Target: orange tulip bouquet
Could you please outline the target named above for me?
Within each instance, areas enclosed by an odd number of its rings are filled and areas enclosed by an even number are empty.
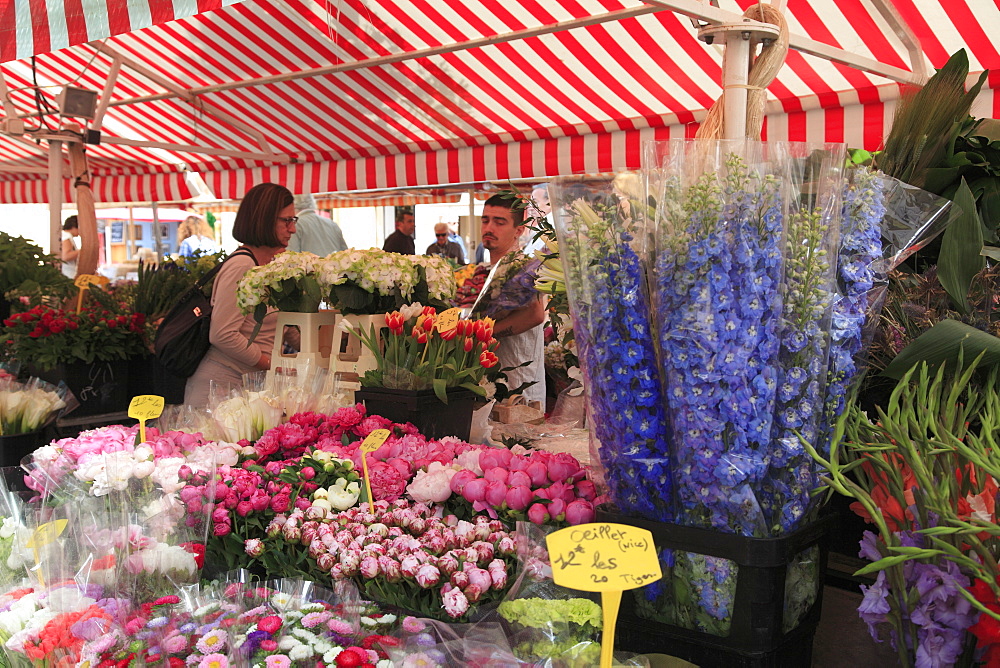
[[[447,389],[452,388],[464,388],[481,397],[487,397],[487,388],[498,372],[497,339],[493,337],[494,322],[490,317],[477,320],[458,319],[454,326],[444,325],[436,309],[418,304],[403,307],[398,311],[386,314],[386,325],[380,338],[372,325],[366,333],[345,323],[344,327],[357,336],[374,355],[377,361],[377,367],[365,373],[360,380],[362,386],[413,390],[432,389],[442,402],[447,403]]]

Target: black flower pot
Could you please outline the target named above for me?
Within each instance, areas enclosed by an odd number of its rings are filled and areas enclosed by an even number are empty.
[[[476,396],[473,392],[463,389],[451,389],[447,392],[448,404],[442,403],[433,390],[406,390],[382,388],[362,388],[354,392],[356,400],[365,404],[368,413],[381,416],[397,423],[412,423],[426,438],[437,439],[446,436],[454,436],[463,440],[469,439]]]
[[[49,440],[45,435],[43,429],[29,433],[0,436],[0,467],[19,467],[22,459],[44,445],[48,444]]]
[[[75,417],[79,417],[127,411],[130,399],[128,383],[128,361],[123,361],[85,363],[77,362],[59,365],[52,369],[44,371],[36,368],[29,368],[29,373],[55,385],[63,381],[80,404],[71,414]]]

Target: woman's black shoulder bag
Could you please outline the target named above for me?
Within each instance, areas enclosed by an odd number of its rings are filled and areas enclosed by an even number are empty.
[[[154,350],[157,361],[169,371],[177,376],[187,378],[194,373],[210,346],[210,320],[212,309],[210,297],[206,297],[203,289],[215,276],[227,260],[237,255],[248,255],[257,262],[251,251],[241,247],[228,256],[224,261],[209,271],[192,287],[182,294],[178,301],[158,326],[155,339]]]

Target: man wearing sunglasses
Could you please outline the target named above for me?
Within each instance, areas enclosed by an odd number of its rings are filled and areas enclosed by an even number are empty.
[[[447,223],[437,223],[434,228],[436,241],[429,246],[426,251],[425,255],[439,255],[448,259],[453,260],[459,265],[465,265],[463,248],[458,244],[449,240],[449,231]]]

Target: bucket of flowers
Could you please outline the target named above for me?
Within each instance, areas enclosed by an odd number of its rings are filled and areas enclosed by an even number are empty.
[[[356,400],[366,403],[369,412],[402,423],[411,422],[427,437],[438,438],[449,435],[468,440],[476,398],[486,396],[485,384],[492,380],[490,371],[498,368],[497,341],[493,336],[493,321],[489,318],[478,320],[459,319],[445,326],[435,308],[417,303],[385,315],[384,347],[373,324],[367,330],[346,325],[345,329],[359,338],[374,357],[375,367],[360,376],[362,389],[355,393]]]

